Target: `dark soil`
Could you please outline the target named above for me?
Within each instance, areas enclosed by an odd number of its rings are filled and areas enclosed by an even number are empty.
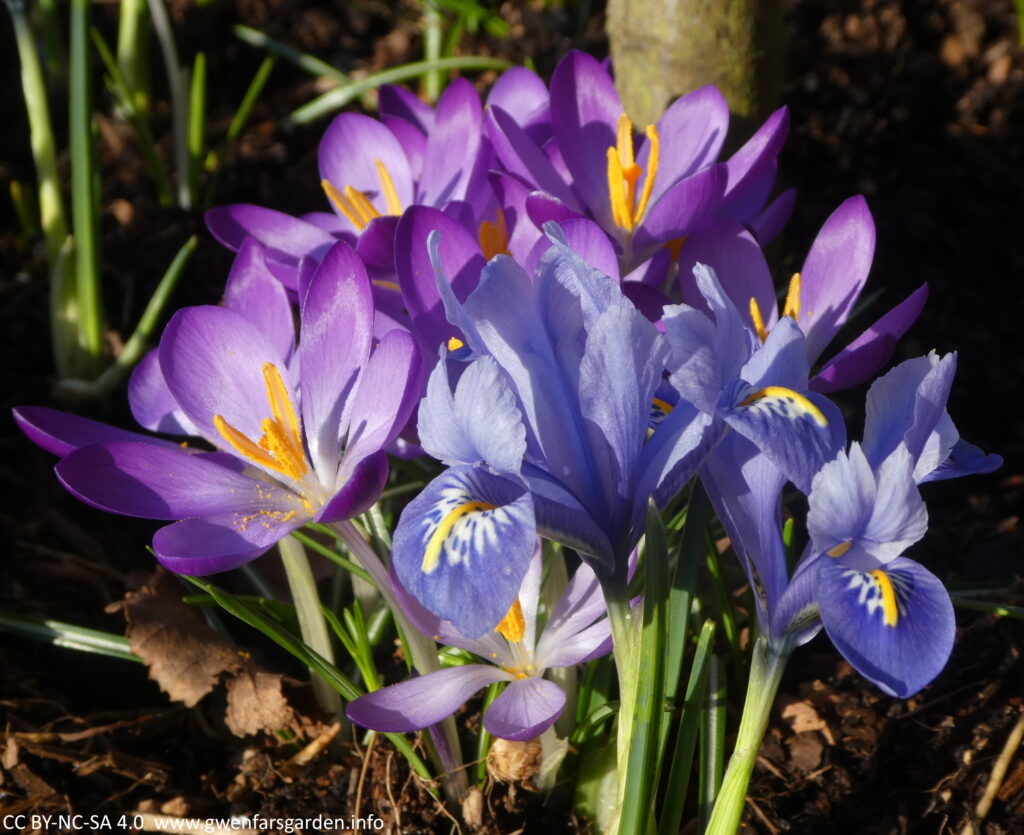
[[[959,352],[959,371],[950,407],[963,437],[1007,459],[994,475],[926,487],[933,529],[913,554],[951,583],[1002,579],[1009,588],[1024,566],[1019,522],[1024,488],[1024,428],[1018,406],[1024,369],[1019,333],[1024,316],[1024,63],[1010,0],[879,2],[872,0],[803,0],[789,4],[790,61],[785,92],[794,127],[781,159],[781,180],[800,189],[796,215],[770,255],[780,280],[798,267],[819,225],[845,197],[865,193],[878,225],[878,246],[869,286],[881,311],[927,280],[932,291],[925,313],[898,349],[896,360],[932,349]],[[0,715],[6,738],[0,773],[0,813],[45,812],[116,815],[140,810],[197,816],[261,813],[266,816],[379,815],[393,832],[449,832],[455,825],[383,740],[365,757],[352,747],[291,773],[281,766],[297,750],[269,737],[234,738],[223,725],[224,699],[215,694],[191,709],[171,704],[138,664],[89,655],[5,635],[0,644]],[[1018,620],[960,610],[958,643],[945,673],[914,700],[890,700],[854,673],[821,638],[794,655],[750,791],[746,825],[757,833],[965,833],[1010,729],[1024,710],[1024,628]],[[0,609],[122,633],[123,615],[104,611],[153,567],[145,549],[153,524],[94,513],[66,495],[52,476],[52,459],[25,441],[5,416],[0,442],[0,520],[6,545],[0,567]],[[199,7],[185,0],[172,5],[183,54],[205,49],[211,62],[210,140],[218,141],[263,55],[230,36],[230,23],[242,22],[350,71],[376,71],[420,56],[419,13],[413,4],[365,0],[348,3],[237,0]],[[112,328],[129,333],[153,287],[185,237],[199,233],[199,250],[175,298],[176,304],[216,303],[230,259],[205,233],[199,214],[160,208],[127,129],[109,116],[101,121],[104,223],[103,253]],[[277,121],[315,94],[311,77],[281,61],[217,186],[216,202],[250,201],[297,213],[322,204],[314,169],[321,125],[286,133]],[[56,405],[47,331],[47,284],[41,244],[20,235],[10,202],[0,201],[0,342],[4,415],[18,404]],[[543,75],[570,46],[605,55],[601,4],[504,4],[502,13],[512,26],[508,40],[467,35],[461,52],[532,60]],[[0,119],[0,186],[33,178],[10,26],[0,14]],[[575,832],[579,826],[562,807],[522,788],[494,785],[484,801],[483,832]],[[1017,754],[978,833],[1024,833],[1024,760]],[[241,626],[230,626],[235,639],[267,668],[302,678],[304,672]],[[95,417],[130,426],[122,396],[76,407]],[[169,142],[167,102],[159,100],[155,132]],[[114,9],[96,6],[97,23],[112,38]],[[1000,600],[1022,606],[1020,582]],[[63,124],[64,96],[55,90],[56,122]]]

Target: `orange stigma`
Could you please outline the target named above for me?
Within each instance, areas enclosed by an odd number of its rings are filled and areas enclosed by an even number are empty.
[[[647,208],[657,171],[659,156],[659,137],[655,126],[649,125],[645,131],[650,143],[647,171],[642,190],[637,201],[636,186],[645,172],[634,160],[632,122],[624,112],[618,119],[616,145],[608,148],[607,155],[608,164],[607,171],[609,194],[613,219],[618,227],[630,234],[638,226]]]

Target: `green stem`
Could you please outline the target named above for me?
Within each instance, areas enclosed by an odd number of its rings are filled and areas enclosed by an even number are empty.
[[[616,812],[612,831],[618,831],[619,813],[623,807],[632,728],[633,728],[638,684],[640,631],[642,623],[642,613],[631,608],[627,588],[605,584],[604,589],[613,639],[613,654],[619,679],[620,705],[617,727],[616,745],[617,783]]]
[[[441,50],[443,31],[443,18],[435,0],[426,0],[423,5],[423,29],[424,59],[428,62],[435,61],[441,57]],[[439,97],[444,85],[444,71],[434,68],[424,73],[423,80],[424,92],[429,103],[434,104]]]
[[[290,535],[279,541],[278,546],[295,606],[303,641],[329,663],[333,665],[335,661],[329,630],[321,612],[321,605],[316,585],[305,550],[301,544]],[[343,718],[341,699],[335,689],[311,669],[313,687],[319,703],[323,709],[333,715]]]
[[[760,747],[767,729],[771,708],[790,653],[773,650],[762,635],[757,638],[753,650],[746,698],[735,747],[718,794],[705,835],[734,835],[739,826],[745,805],[746,793]]]

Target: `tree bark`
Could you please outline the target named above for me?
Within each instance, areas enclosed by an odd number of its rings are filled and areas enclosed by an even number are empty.
[[[727,99],[734,120],[729,144],[740,145],[777,106],[780,99],[784,59],[783,0],[608,0],[607,30],[616,81],[626,111],[637,125],[653,124],[671,101],[685,93],[709,83],[718,87]]]

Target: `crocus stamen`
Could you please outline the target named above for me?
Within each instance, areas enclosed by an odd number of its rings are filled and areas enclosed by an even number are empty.
[[[766,341],[768,334],[760,308],[756,298],[751,297],[749,305],[749,311],[756,332],[762,344]]]
[[[520,602],[517,598],[502,621],[495,627],[495,631],[497,631],[511,643],[516,643],[522,640],[525,633],[525,622]]]
[[[427,574],[432,573],[438,566],[442,549],[453,529],[462,519],[472,513],[497,509],[497,506],[482,501],[470,501],[458,505],[445,516],[431,536],[428,542],[421,565],[421,570]]]
[[[899,611],[895,590],[889,577],[883,570],[873,570],[868,572],[876,582],[880,593],[883,612],[883,623],[887,626],[894,626],[898,623]]]
[[[793,275],[791,279],[782,315],[791,317],[795,320],[799,318],[800,309],[801,276],[799,272]]]
[[[384,198],[387,214],[397,216],[402,214],[402,208],[393,181],[386,167],[380,159],[375,159],[374,162],[382,188],[382,194]]]
[[[615,224],[628,233],[632,232],[639,223],[645,211],[651,195],[658,165],[659,149],[659,139],[655,126],[649,125],[646,130],[650,145],[647,174],[638,204],[636,200],[636,184],[645,171],[635,162],[631,121],[624,112],[618,119],[616,145],[608,149],[607,156],[608,164],[607,171],[610,203]]]
[[[805,396],[791,389],[780,386],[768,386],[753,393],[738,404],[739,408],[751,407],[767,409],[782,417],[793,420],[804,416],[809,417],[819,425],[823,427],[828,425],[828,420],[816,405]]]
[[[847,542],[842,542],[830,549],[825,552],[829,557],[838,558],[847,553],[852,546],[852,541],[845,541]]]
[[[496,222],[482,221],[479,227],[479,241],[482,253],[487,261],[499,254],[510,255],[508,248],[508,231],[503,211],[499,208],[497,212]]]
[[[360,231],[372,220],[380,215],[376,208],[371,204],[364,194],[351,186],[346,186],[344,194],[326,179],[321,182],[322,187],[330,200],[347,219]]]
[[[227,422],[221,414],[214,415],[214,425],[226,441],[238,452],[255,463],[297,482],[302,480],[309,470],[302,442],[301,425],[279,372],[273,363],[266,362],[262,369],[272,416],[263,420],[261,426],[264,434],[257,443]]]

